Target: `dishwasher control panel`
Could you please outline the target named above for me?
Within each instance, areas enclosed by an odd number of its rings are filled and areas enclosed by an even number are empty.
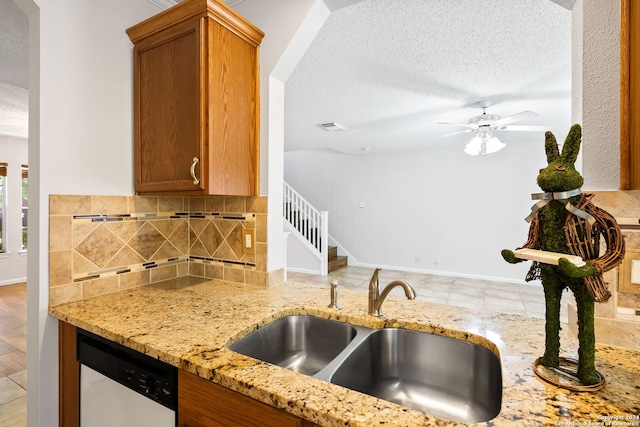
[[[154,400],[167,406],[173,399],[172,381],[156,373],[138,366],[133,366],[126,364],[122,364],[121,368],[121,376],[123,384]]]
[[[109,378],[157,402],[170,409],[176,410],[177,404],[177,368],[134,350],[85,331],[78,329],[77,336],[77,358],[80,363],[89,367]]]

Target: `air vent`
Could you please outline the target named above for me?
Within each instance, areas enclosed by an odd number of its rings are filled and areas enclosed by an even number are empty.
[[[327,123],[324,123],[319,125],[319,126],[328,131],[341,131],[346,130],[346,126],[343,125],[337,122],[331,122]]]

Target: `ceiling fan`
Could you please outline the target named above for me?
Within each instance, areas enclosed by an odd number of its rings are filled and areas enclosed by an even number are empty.
[[[441,124],[468,127],[468,129],[444,135],[442,137],[471,132],[475,133],[474,138],[465,146],[465,153],[472,155],[484,155],[499,151],[507,145],[493,135],[493,131],[546,131],[549,127],[540,125],[513,125],[512,123],[537,116],[537,114],[531,111],[524,111],[504,118],[496,114],[487,114],[486,110],[490,105],[490,101],[482,101],[477,104],[484,112],[480,115],[474,116],[466,123],[458,123],[438,122]]]

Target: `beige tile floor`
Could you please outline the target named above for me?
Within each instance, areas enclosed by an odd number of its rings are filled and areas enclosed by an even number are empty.
[[[468,307],[509,314],[514,314],[537,318],[544,318],[545,303],[542,287],[538,284],[520,284],[426,274],[414,273],[383,269],[379,274],[379,279],[381,288],[392,280],[404,280],[413,286],[417,295],[416,299],[455,306]],[[368,284],[374,269],[368,267],[348,266],[324,276],[318,276],[293,272],[288,272],[288,281],[300,281],[328,286],[332,279],[337,279],[340,287],[364,292],[368,291]],[[568,292],[564,292],[561,314],[561,321],[567,323],[566,301],[572,295]],[[402,296],[402,290],[392,290],[391,295]]]

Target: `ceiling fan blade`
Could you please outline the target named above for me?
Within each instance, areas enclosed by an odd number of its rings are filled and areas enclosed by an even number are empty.
[[[502,131],[536,131],[543,132],[548,131],[550,127],[549,126],[541,125],[509,125],[511,126],[506,126],[499,128],[495,130]]]
[[[537,114],[531,111],[522,111],[522,112],[509,116],[500,119],[494,122],[493,125],[498,128],[505,125],[518,121],[523,120],[537,116]]]
[[[439,122],[436,124],[449,125],[458,126],[472,128],[470,129],[475,129],[477,126],[477,124],[473,123],[474,124],[464,123],[457,123],[443,122]]]
[[[437,139],[450,136],[459,134],[464,133],[472,132],[475,130],[473,129],[467,129],[469,130],[465,130],[447,134],[438,136],[431,139]]]

